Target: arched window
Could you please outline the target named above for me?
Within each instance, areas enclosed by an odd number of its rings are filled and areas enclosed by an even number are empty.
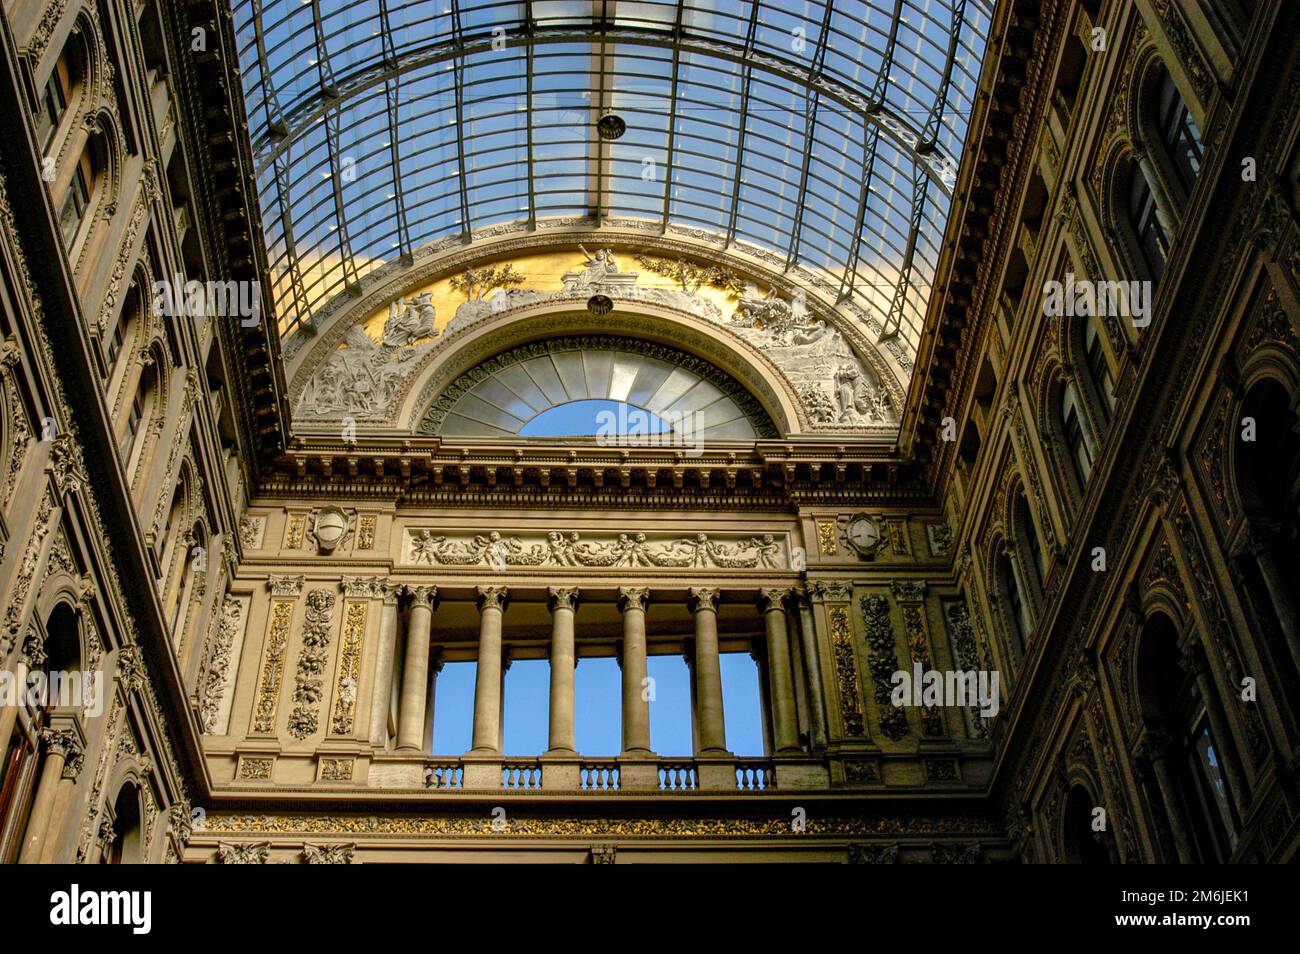
[[[1029,619],[1027,601],[1020,587],[1016,571],[1009,553],[1004,553],[999,557],[998,570],[1006,600],[1006,621],[1009,629],[1016,641],[1018,650],[1023,654],[1028,644],[1028,635],[1032,628],[1032,623]]]
[[[1076,784],[1069,791],[1063,816],[1062,838],[1063,858],[1067,863],[1084,864],[1111,864],[1111,845],[1107,838],[1106,829],[1098,830],[1094,823],[1094,811],[1097,806],[1083,785]]]
[[[1173,80],[1167,71],[1162,71],[1162,78],[1156,92],[1156,109],[1155,118],[1160,139],[1166,156],[1186,194],[1191,195],[1202,161],[1202,146],[1200,132]]]
[[[1094,318],[1089,315],[1084,324],[1084,356],[1091,383],[1099,400],[1099,408],[1102,413],[1103,422],[1108,424],[1114,409],[1114,382],[1109,363]]]
[[[128,783],[123,786],[114,802],[112,821],[113,838],[106,848],[101,860],[106,864],[134,864],[143,863],[141,830],[140,793],[136,785]]]
[[[1042,583],[1046,573],[1044,558],[1040,542],[1030,511],[1028,502],[1022,492],[1018,498],[1015,509],[1015,518],[1017,525],[1018,536],[1023,544],[1026,558],[1020,562],[1025,585],[1040,596],[1042,592]]]
[[[1140,252],[1148,273],[1154,281],[1162,275],[1169,248],[1170,239],[1158,216],[1154,192],[1139,163],[1132,163],[1128,183],[1128,217]]]
[[[93,149],[88,147],[81,155],[74,170],[60,204],[59,223],[65,244],[69,249],[73,246],[91,200],[99,169]]]
[[[196,523],[190,531],[183,535],[178,542],[177,557],[181,562],[181,569],[169,623],[169,628],[175,642],[179,645],[183,636],[182,629],[186,619],[185,610],[189,605],[193,596],[197,573],[203,569],[202,560],[203,552],[206,548],[206,540],[204,528],[201,523]]]
[[[126,342],[134,331],[143,313],[144,299],[138,283],[133,283],[128,290],[121,312],[105,345],[105,363],[111,379],[118,359]]]
[[[48,150],[53,139],[75,98],[85,72],[85,59],[83,42],[75,32],[59,57],[41,90],[39,105],[35,115],[37,139],[42,151]]]
[[[157,399],[157,375],[153,366],[147,366],[142,372],[130,404],[127,409],[122,431],[119,437],[119,448],[123,462],[129,468],[136,455],[139,435],[143,423],[151,415],[153,404]]]
[[[1086,486],[1090,475],[1093,462],[1093,455],[1089,437],[1085,432],[1085,425],[1078,393],[1073,383],[1068,383],[1061,389],[1060,420],[1062,432],[1073,469],[1081,492]]]
[[[1235,428],[1238,438],[1233,441],[1233,472],[1249,540],[1244,540],[1237,561],[1247,584],[1247,592],[1265,622],[1260,634],[1277,660],[1280,678],[1300,692],[1300,652],[1292,635],[1300,624],[1300,566],[1294,555],[1300,551],[1300,422],[1293,407],[1291,390],[1272,378],[1253,384],[1246,393]]]
[[[43,698],[30,698],[23,692],[18,704],[27,707],[27,717],[15,720],[11,737],[5,740],[4,759],[0,766],[0,845],[9,845],[0,856],[0,863],[13,863],[27,844],[32,811],[37,789],[48,754],[48,745],[41,743],[41,730],[49,725],[54,708],[78,704],[80,700],[63,694],[63,688],[72,689],[72,683],[62,678],[63,674],[80,673],[82,668],[80,630],[76,613],[67,603],[59,603],[51,612],[45,624],[43,647],[45,657],[41,665],[49,690]],[[55,672],[61,676],[57,681],[50,678]]]
[[[1151,743],[1151,761],[1156,780],[1150,787],[1151,804],[1171,821],[1180,823],[1165,825],[1175,840],[1180,829],[1186,833],[1186,840],[1172,844],[1172,855],[1206,863],[1221,863],[1229,860],[1237,839],[1237,812],[1224,768],[1222,744],[1231,740],[1216,739],[1205,700],[1201,696],[1193,666],[1183,665],[1177,630],[1170,618],[1159,612],[1146,621],[1139,649],[1138,676],[1144,725]],[[1170,785],[1162,788],[1158,779],[1163,773]]]

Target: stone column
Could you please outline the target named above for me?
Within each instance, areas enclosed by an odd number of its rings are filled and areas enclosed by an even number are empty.
[[[397,593],[395,588],[385,584],[375,668],[375,680],[372,700],[369,736],[372,745],[377,748],[386,748],[389,736],[388,728],[393,686],[394,665],[397,636]]]
[[[695,630],[694,643],[694,660],[700,754],[726,754],[725,727],[717,629],[717,601],[719,592],[716,588],[696,587],[689,590],[689,605],[694,617]]]
[[[502,664],[502,619],[509,590],[504,586],[479,586],[480,632],[476,678],[472,751],[483,753],[499,753],[501,728]]]
[[[805,669],[802,652],[802,645],[799,639],[797,619],[796,615],[790,612],[787,599],[786,623],[787,627],[787,644],[791,660],[792,681],[794,686],[796,709],[796,725],[801,751],[808,752],[811,748],[811,735],[807,688],[804,678]]]
[[[407,592],[413,597],[408,619],[408,630],[400,696],[397,749],[405,751],[420,751],[425,737],[425,723],[427,719],[426,699],[430,644],[431,616],[436,594],[436,586],[407,586]]]
[[[506,699],[505,682],[513,661],[513,658],[509,651],[503,650],[501,658],[501,669],[499,699],[499,714],[497,724],[497,737],[496,750],[504,753],[504,732]]]
[[[1181,800],[1166,761],[1166,753],[1169,741],[1162,733],[1149,729],[1148,733],[1135,754],[1149,763],[1153,772],[1180,864],[1194,864],[1196,860],[1189,829],[1182,808]]]
[[[701,751],[699,708],[697,677],[695,662],[692,651],[689,650],[683,653],[683,660],[686,665],[688,673],[689,701],[691,716],[692,738],[692,754],[698,757]]]
[[[1184,672],[1192,676],[1196,682],[1197,690],[1206,709],[1207,716],[1216,746],[1216,751],[1223,769],[1224,776],[1235,807],[1240,811],[1247,805],[1245,777],[1240,765],[1233,737],[1219,697],[1213,685],[1203,647],[1194,645],[1184,650],[1179,662]]]
[[[644,693],[647,675],[647,655],[645,617],[645,605],[648,599],[648,589],[640,587],[621,587],[618,604],[623,616],[622,713],[623,754],[650,754],[649,702]]]
[[[799,633],[808,686],[813,749],[824,749],[827,741],[826,711],[817,646],[815,624],[811,606],[806,593],[801,593],[798,599],[799,621]]]
[[[551,587],[548,592],[552,623],[550,654],[549,747],[550,753],[571,753],[575,751],[575,615],[579,594],[577,588]]]
[[[751,648],[750,655],[755,664],[757,672],[760,692],[760,717],[764,755],[771,756],[774,752],[772,721],[772,708],[770,686],[766,656],[759,646],[755,645]]]
[[[786,614],[784,603],[788,590],[777,588],[765,588],[760,592],[759,606],[764,616],[766,635],[767,664],[770,686],[775,755],[801,754],[798,738],[797,718],[788,642]]]
[[[47,750],[28,821],[21,852],[18,860],[20,864],[38,863],[44,850],[59,786],[66,766],[70,759],[82,758],[81,746],[74,733],[67,729],[52,729],[47,727],[41,731],[41,739]]]
[[[1282,631],[1294,664],[1300,668],[1300,631],[1297,627],[1296,609],[1287,582],[1274,556],[1272,541],[1277,535],[1276,527],[1266,527],[1257,519],[1251,521],[1245,535],[1241,552],[1253,559],[1273,607],[1274,617]]]
[[[39,861],[42,864],[52,864],[62,860],[58,856],[61,845],[60,835],[65,829],[79,774],[84,766],[84,750],[75,733],[70,732],[71,742],[65,745],[66,750],[48,826]]]
[[[1151,190],[1155,203],[1157,216],[1166,234],[1168,242],[1172,245],[1181,221],[1180,211],[1165,188],[1163,181],[1158,174],[1151,159],[1145,143],[1139,140],[1133,143],[1134,153],[1138,161],[1141,172]]]
[[[428,669],[428,675],[425,710],[423,751],[427,754],[432,753],[434,727],[433,722],[436,699],[436,686],[438,674],[442,671],[444,665],[440,649],[431,660]]]

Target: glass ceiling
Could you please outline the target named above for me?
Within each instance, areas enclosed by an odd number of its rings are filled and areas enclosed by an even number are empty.
[[[638,219],[696,228],[822,273],[909,368],[919,338],[985,46],[993,0],[694,0],[501,2],[497,0],[232,0],[277,317],[285,335],[376,268],[432,242],[512,220],[535,226],[549,218]],[[598,137],[595,119],[612,110],[626,121],[626,134],[612,142]]]

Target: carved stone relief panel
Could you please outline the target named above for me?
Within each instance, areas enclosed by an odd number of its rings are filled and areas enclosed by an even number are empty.
[[[494,530],[486,533],[444,533],[433,529],[407,528],[404,533],[401,558],[402,564],[449,567],[537,567],[760,570],[790,570],[790,544],[785,534],[701,533],[686,537],[659,531],[591,534],[568,530],[511,534]]]

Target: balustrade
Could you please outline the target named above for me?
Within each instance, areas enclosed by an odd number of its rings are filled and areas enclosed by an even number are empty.
[[[507,759],[502,764],[502,788],[512,790],[519,789],[530,790],[542,788],[543,771],[540,759]]]

